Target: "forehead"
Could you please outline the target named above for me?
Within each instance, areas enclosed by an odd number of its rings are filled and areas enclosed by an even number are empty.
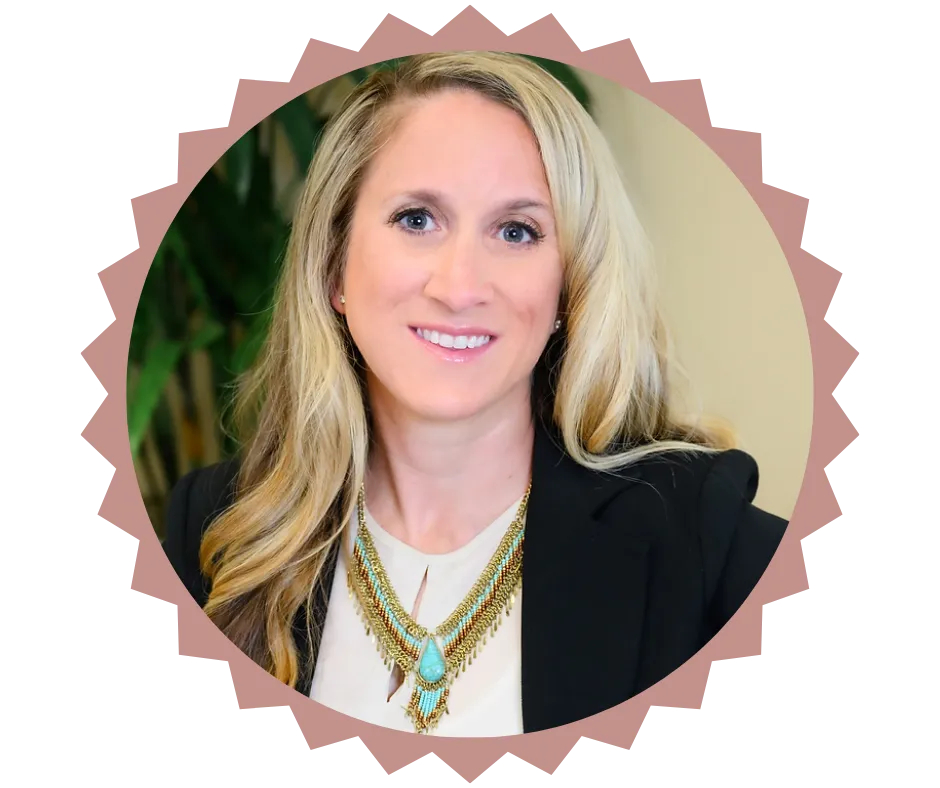
[[[426,189],[446,191],[456,196],[502,198],[531,197],[549,201],[549,191],[537,142],[525,121],[513,110],[475,92],[463,90],[447,90],[430,96],[411,100],[397,109],[399,115],[390,138],[373,160],[363,188],[386,195],[399,191]]]

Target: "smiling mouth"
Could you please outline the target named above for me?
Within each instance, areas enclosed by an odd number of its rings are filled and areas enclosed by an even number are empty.
[[[413,326],[412,330],[418,338],[437,346],[450,350],[467,350],[482,347],[490,343],[494,336],[487,334],[451,334]]]

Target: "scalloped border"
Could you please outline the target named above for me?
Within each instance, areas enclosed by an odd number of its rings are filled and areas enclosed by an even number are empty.
[[[179,653],[189,662],[223,662],[233,687],[233,710],[284,710],[295,720],[309,750],[333,748],[336,743],[360,741],[385,774],[396,774],[428,757],[437,758],[462,779],[474,782],[506,758],[517,758],[544,773],[558,773],[580,741],[600,741],[619,749],[632,749],[653,708],[701,709],[710,689],[711,665],[767,653],[763,640],[767,607],[811,590],[803,550],[807,536],[840,522],[844,512],[828,478],[829,467],[862,436],[835,395],[861,354],[828,317],[843,274],[802,246],[811,199],[765,182],[765,133],[717,126],[710,116],[709,93],[699,75],[660,83],[650,75],[631,38],[583,48],[550,11],[507,34],[475,6],[469,6],[428,33],[394,13],[387,13],[362,38],[358,49],[309,37],[287,81],[259,83],[253,76],[234,75],[234,97],[225,121],[216,128],[182,131],[178,137],[178,174],[169,183],[129,199],[138,243],[96,273],[113,318],[81,351],[81,357],[107,394],[81,431],[82,441],[114,470],[98,512],[114,531],[116,523],[138,542],[137,562],[132,562],[129,587],[140,597],[159,599],[177,609]],[[419,737],[365,724],[320,706],[264,674],[209,623],[167,563],[141,499],[131,459],[126,426],[125,388],[127,347],[138,299],[155,251],[174,216],[200,178],[241,134],[286,101],[318,84],[378,60],[421,52],[456,49],[504,49],[560,60],[615,81],[644,96],[689,128],[719,155],[747,189],[771,225],[789,263],[803,303],[812,348],[814,381],[814,425],[804,482],[784,541],[755,591],[733,621],[695,657],[657,685],[619,707],[563,728],[504,739],[454,739]]]

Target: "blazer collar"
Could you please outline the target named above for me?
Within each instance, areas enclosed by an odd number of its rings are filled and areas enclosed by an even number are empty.
[[[595,472],[576,463],[564,449],[558,432],[537,421],[533,451],[532,484],[527,513],[522,586],[522,698],[524,729],[528,732],[559,726],[604,710],[632,694],[638,663],[645,602],[648,545],[621,529],[607,529],[597,518],[609,501],[640,478],[638,473],[630,477]],[[303,608],[295,621],[295,635],[302,661],[297,690],[309,696],[319,645],[308,641]],[[335,547],[327,560],[314,601],[313,617],[318,632],[323,630],[339,551]],[[610,617],[612,610],[618,615],[615,623]]]

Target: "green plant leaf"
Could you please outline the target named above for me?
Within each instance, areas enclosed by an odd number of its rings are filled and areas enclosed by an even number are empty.
[[[132,325],[131,334],[129,342],[128,357],[129,363],[140,362],[143,352],[142,348],[146,341],[145,330],[140,315],[140,311],[138,308],[138,312]]]
[[[255,314],[249,325],[245,338],[235,350],[232,360],[232,371],[234,375],[240,375],[251,367],[263,345],[268,332],[271,316],[271,309],[265,309]]]
[[[178,363],[184,348],[183,343],[167,340],[156,344],[146,353],[132,397],[128,404],[128,428],[132,455],[136,456],[153,414],[170,377]]]
[[[198,308],[207,312],[211,311],[211,300],[198,268],[194,265],[187,241],[182,228],[183,223],[178,215],[171,224],[161,243],[158,253],[162,268],[163,260],[168,257],[177,265],[187,281],[189,293],[195,301]],[[148,274],[148,281],[159,274],[157,263],[157,257]]]
[[[185,242],[175,223],[171,224],[159,245],[149,270],[150,273],[159,272],[163,268],[165,260],[168,254],[172,253],[178,256],[185,253]]]
[[[299,172],[306,173],[314,152],[318,135],[321,129],[321,122],[314,112],[307,103],[306,94],[301,94],[275,111],[274,116],[279,121],[287,135]]]
[[[187,242],[189,264],[196,273],[196,277],[192,281],[186,273],[187,281],[200,282],[203,293],[212,305],[209,311],[217,315],[226,315],[233,309],[234,299],[231,291],[234,286],[233,278],[227,270],[222,258],[228,245],[222,241],[222,234],[212,220],[208,218],[195,203],[196,197],[191,197],[193,205],[184,205],[176,219]],[[197,304],[202,299],[194,293]]]
[[[225,334],[225,329],[223,325],[217,321],[209,319],[205,322],[190,339],[188,343],[188,349],[192,350],[203,349],[215,342]]]
[[[128,358],[130,363],[142,364],[146,349],[163,331],[160,305],[154,302],[152,293],[146,286],[146,281],[135,315],[130,337]]]
[[[175,224],[172,222],[161,242],[161,246],[181,257],[186,255],[186,246],[184,238]]]
[[[256,133],[253,127],[236,141],[225,154],[224,164],[227,177],[240,202],[244,205],[251,185],[254,150],[256,142]]]
[[[245,205],[245,211],[248,216],[265,218],[275,214],[273,179],[271,157],[263,150],[260,143],[261,135],[261,124],[254,127],[258,143],[254,147],[252,153],[252,177]]]
[[[192,296],[198,308],[208,312],[212,310],[212,303],[206,287],[199,270],[194,264],[188,253],[178,258],[179,265],[187,281]]]
[[[242,206],[234,189],[213,170],[209,170],[198,183],[191,195],[190,212],[196,220],[202,223],[204,230],[210,234],[210,240],[216,241],[225,248],[226,255],[249,264],[258,247],[254,217],[250,216]]]
[[[251,312],[258,308],[257,295],[268,283],[264,275],[270,246],[271,225],[275,222],[270,208],[252,211],[252,206],[242,206],[230,185],[211,170],[202,179],[178,216],[184,226],[192,261],[198,268],[207,293],[212,297],[213,309],[209,311],[217,318],[233,317],[238,312]],[[274,198],[268,195],[268,207]]]

